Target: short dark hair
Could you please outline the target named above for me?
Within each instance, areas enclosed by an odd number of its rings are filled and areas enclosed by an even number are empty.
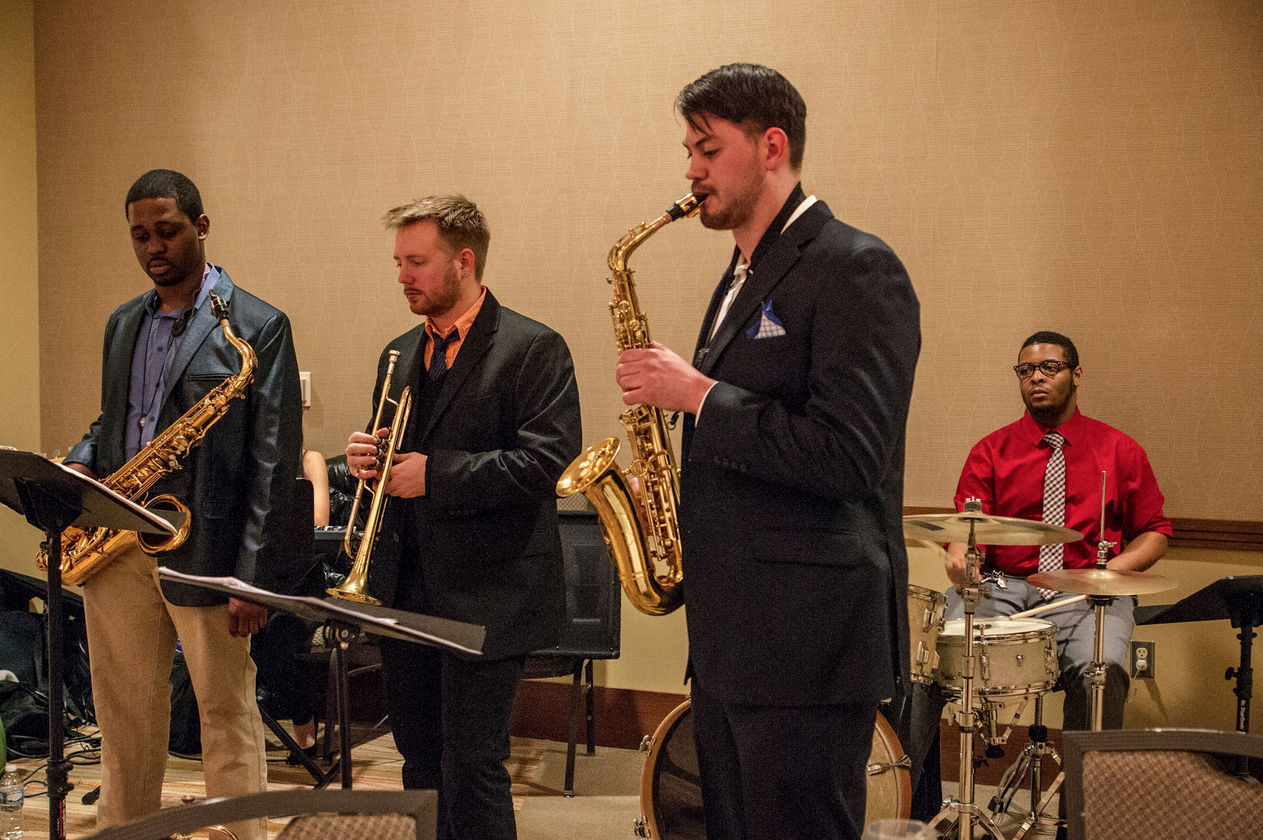
[[[195,222],[203,213],[203,206],[199,190],[191,180],[181,173],[165,169],[154,169],[146,173],[136,180],[127,193],[125,204],[125,216],[129,206],[136,201],[151,198],[170,198],[175,200],[177,208],[188,216],[191,222]]]
[[[1067,337],[1059,333],[1051,331],[1039,331],[1027,338],[1021,347],[1019,351],[1035,344],[1051,344],[1059,346],[1064,350],[1066,360],[1072,368],[1079,367],[1079,358],[1077,349],[1072,341]]]
[[[681,114],[694,129],[702,130],[707,115],[726,120],[746,128],[748,134],[761,134],[772,126],[784,130],[789,140],[790,165],[796,171],[801,169],[806,137],[805,125],[806,107],[803,98],[790,82],[778,72],[765,66],[746,63],[733,63],[712,70],[684,88],[677,97],[676,104]]]
[[[444,243],[458,253],[468,247],[475,256],[475,279],[481,281],[489,247],[490,231],[485,217],[473,202],[461,195],[429,196],[392,209],[384,215],[383,220],[388,229],[397,230],[422,221],[434,221]]]

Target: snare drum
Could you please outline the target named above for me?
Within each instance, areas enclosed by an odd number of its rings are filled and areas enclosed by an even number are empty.
[[[939,659],[937,644],[944,627],[945,595],[934,590],[910,584],[908,588],[908,615],[910,635],[911,680],[930,686],[934,681],[934,673],[938,666]]]
[[[1059,674],[1055,625],[1042,619],[977,618],[973,621],[975,661],[974,694],[980,698],[994,702],[1012,701],[1033,694],[1041,694],[1053,688]],[[950,699],[960,699],[964,694],[960,674],[964,651],[964,619],[946,621],[937,643],[939,666],[934,681]]]
[[[636,836],[661,840],[705,840],[698,766],[691,714],[691,701],[687,700],[669,714],[651,736],[647,736],[641,746],[642,751],[647,751],[641,777],[641,802],[644,815],[635,821]],[[867,802],[864,825],[880,819],[908,818],[911,808],[910,764],[893,730],[880,712],[877,717],[868,767]]]

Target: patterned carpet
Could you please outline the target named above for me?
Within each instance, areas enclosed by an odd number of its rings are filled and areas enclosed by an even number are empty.
[[[586,756],[581,745],[577,756],[574,798],[563,797],[566,745],[560,742],[514,738],[508,767],[513,781],[513,796],[520,840],[631,840],[634,820],[642,814],[640,793],[644,756],[636,751],[601,747],[594,756]],[[388,732],[359,725],[353,727],[353,788],[395,790],[401,788],[401,759]],[[95,829],[95,806],[81,804],[83,796],[100,784],[99,765],[91,762],[92,752],[77,753],[73,744],[66,749],[75,764],[69,778],[75,788],[66,802],[66,835],[73,840],[91,835]],[[172,755],[168,761],[162,806],[173,807],[205,797],[199,761]],[[48,836],[48,799],[42,793],[45,764],[39,760],[11,758],[25,774],[30,774],[23,825],[28,840]],[[304,768],[286,765],[286,752],[269,739],[269,790],[311,787],[315,782]],[[1010,837],[1021,823],[1029,794],[1022,793],[1014,805],[1014,813],[996,820],[1003,835]],[[975,792],[975,802],[986,807],[996,788],[979,785]],[[1030,838],[1050,838],[1054,829],[1040,825],[1029,833]],[[270,821],[269,838],[275,838],[287,821]],[[944,782],[944,796],[954,795],[956,784]],[[191,836],[208,839],[206,831]],[[673,837],[666,840],[694,840]],[[341,784],[335,777],[332,787]]]
[[[576,771],[576,798],[562,797],[566,744],[515,738],[509,763],[521,840],[630,839],[633,819],[639,815],[639,776],[644,757],[635,751],[600,748],[595,756],[585,756],[580,745]],[[353,734],[353,788],[395,790],[400,789],[402,760],[388,733],[357,726]],[[72,840],[89,836],[95,831],[95,805],[83,805],[81,799],[100,784],[100,769],[91,752],[76,753],[74,744],[66,748],[75,764],[69,775],[74,788],[66,802],[66,836]],[[32,774],[27,784],[27,800],[23,815],[26,838],[49,836],[49,800],[43,795],[44,761],[12,757],[24,774]],[[162,807],[174,807],[206,796],[198,760],[169,756]],[[314,780],[304,768],[286,765],[286,752],[269,737],[269,790],[281,790],[313,786]],[[273,838],[284,828],[285,820],[269,822],[269,836]],[[199,832],[193,838],[208,838],[208,832]],[[340,785],[336,777],[330,785]]]

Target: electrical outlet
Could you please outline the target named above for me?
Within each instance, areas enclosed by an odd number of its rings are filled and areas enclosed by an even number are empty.
[[[1131,673],[1133,678],[1148,679],[1155,679],[1155,643],[1151,641],[1142,641],[1132,640],[1131,645]]]

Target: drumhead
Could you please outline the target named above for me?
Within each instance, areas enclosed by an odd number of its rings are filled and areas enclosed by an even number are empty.
[[[1003,617],[990,617],[986,618],[975,618],[973,623],[975,636],[994,637],[1016,636],[1029,633],[1040,634],[1055,633],[1054,626],[1051,622],[1037,618],[1014,619]],[[954,636],[963,640],[965,623],[963,619],[946,620],[941,636]]]
[[[649,832],[647,836],[659,840],[705,840],[697,757],[691,715],[691,700],[686,700],[668,715],[655,731],[642,772],[641,787],[642,818]],[[911,808],[910,772],[908,768],[893,766],[906,756],[893,729],[879,712],[877,717],[868,767],[868,795],[864,825],[880,819],[909,817]]]

